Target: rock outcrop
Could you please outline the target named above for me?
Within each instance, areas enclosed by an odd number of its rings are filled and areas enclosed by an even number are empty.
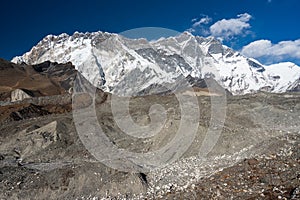
[[[21,101],[25,99],[31,98],[33,96],[29,94],[31,93],[30,92],[22,89],[16,89],[12,91],[11,94],[11,100],[12,102],[17,101]]]

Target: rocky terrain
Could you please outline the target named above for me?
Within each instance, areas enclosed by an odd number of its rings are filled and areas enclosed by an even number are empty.
[[[69,92],[68,90],[72,87],[76,74],[75,67],[70,63],[64,64],[52,63],[48,61],[35,65],[28,65],[24,63],[18,65],[2,59],[0,59],[0,101],[11,101],[22,100],[29,97],[51,96],[56,95],[65,94]]]
[[[300,199],[299,174],[300,167],[299,162],[299,135],[295,134],[295,135],[284,136],[272,140],[270,146],[277,145],[278,149],[253,158],[243,160],[230,167],[221,170],[209,177],[201,178],[198,182],[187,187],[182,190],[177,191],[170,189],[163,195],[157,199]]]
[[[146,138],[140,138],[129,135],[120,128],[112,108],[113,95],[99,90],[95,90],[95,101],[87,94],[68,94],[72,80],[65,78],[73,76],[72,67],[58,65],[54,64],[49,62],[36,66],[28,66],[25,71],[18,65],[10,64],[0,67],[6,74],[6,69],[18,71],[24,81],[15,86],[18,81],[1,81],[1,85],[6,87],[6,97],[0,103],[0,199],[195,199],[300,199],[300,156],[299,147],[300,96],[298,92],[277,94],[262,92],[240,96],[227,95],[226,108],[220,110],[225,117],[224,123],[212,120],[213,116],[212,102],[222,100],[222,94],[214,95],[206,91],[205,95],[198,89],[197,101],[200,113],[199,119],[192,122],[198,124],[194,137],[185,152],[172,163],[145,171],[142,165],[134,170],[125,172],[109,166],[107,162],[96,159],[92,149],[87,148],[80,132],[74,109],[83,108],[82,112],[86,118],[81,118],[81,123],[90,123],[90,113],[85,113],[84,109],[90,105],[95,105],[96,120],[108,139],[119,149],[124,149],[137,155],[153,152],[167,146],[170,141],[178,136],[178,130],[184,118],[177,94],[152,95],[132,97],[129,101],[129,114],[135,123],[142,126],[152,123],[151,105],[160,104],[166,111],[166,119],[156,135]],[[199,154],[209,130],[219,129],[222,131],[213,148],[204,155]],[[12,102],[7,99],[8,93],[21,88],[31,91],[34,97]],[[130,166],[126,159],[117,162],[119,167],[126,167]],[[60,73],[62,69],[70,69],[71,76],[64,76],[65,72]],[[98,126],[92,123],[85,131],[87,132]],[[39,79],[45,79],[46,91],[40,83]],[[121,117],[128,118],[127,113],[121,113]],[[125,97],[118,97],[121,102],[126,101]],[[36,81],[29,86],[25,87],[30,81]],[[184,132],[192,131],[192,126]],[[171,145],[169,151],[174,150]],[[32,70],[33,74],[26,71]]]

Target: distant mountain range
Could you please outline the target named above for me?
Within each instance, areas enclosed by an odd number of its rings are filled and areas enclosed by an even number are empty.
[[[129,39],[117,34],[113,34],[105,32],[81,33],[76,32],[72,35],[62,34],[57,36],[48,35],[28,52],[23,55],[13,58],[12,62],[19,63],[36,64],[48,61],[62,63],[72,62],[76,69],[82,73],[84,77],[94,85],[106,91],[121,95],[141,95],[159,93],[180,88],[183,78],[186,78],[192,84],[204,80],[213,79],[230,92],[235,95],[239,95],[261,91],[265,91],[279,93],[290,91],[300,91],[300,67],[290,62],[280,63],[267,66],[260,63],[254,59],[245,57],[238,52],[224,45],[218,40],[212,37],[207,38],[196,36],[186,32],[174,37],[162,38],[155,41],[148,41],[142,38],[138,39]]]

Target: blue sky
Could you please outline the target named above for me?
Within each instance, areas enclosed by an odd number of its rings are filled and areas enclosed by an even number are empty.
[[[70,0],[60,1],[56,0],[48,1],[11,1],[2,2],[0,16],[1,23],[0,42],[0,58],[10,59],[27,51],[45,36],[49,34],[59,34],[64,32],[70,34],[76,31],[82,32],[103,31],[116,33],[139,27],[161,27],[175,30],[181,32],[188,30],[194,34],[206,36],[212,35],[219,38],[225,44],[241,52],[247,56],[254,57],[267,64],[282,61],[292,61],[300,65],[300,28],[298,20],[300,19],[300,0],[204,0],[192,0],[178,1],[174,0],[128,1],[118,1],[114,0],[98,1],[87,0],[83,1]]]

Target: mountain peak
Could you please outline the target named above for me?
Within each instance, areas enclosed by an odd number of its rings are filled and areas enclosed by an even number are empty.
[[[64,33],[57,36],[53,35],[48,35],[29,51],[22,56],[16,57],[11,61],[18,63],[24,62],[30,64],[36,64],[47,60],[60,63],[72,62],[75,66],[91,83],[107,91],[123,95],[140,94],[140,91],[151,91],[155,93],[154,85],[168,85],[169,88],[176,88],[176,80],[180,77],[185,77],[190,76],[196,79],[203,79],[206,77],[214,77],[219,84],[234,94],[242,94],[255,92],[266,88],[270,92],[284,92],[291,89],[290,87],[299,87],[300,68],[292,63],[282,63],[277,65],[282,67],[270,66],[265,66],[254,59],[248,58],[242,55],[238,52],[224,45],[217,39],[213,37],[206,37],[195,36],[186,31],[174,37],[164,38],[154,41],[148,41],[144,39],[130,39],[120,35],[99,31],[97,32],[85,33],[75,32],[72,36]],[[293,73],[293,76],[287,76],[283,73],[288,73]]]

